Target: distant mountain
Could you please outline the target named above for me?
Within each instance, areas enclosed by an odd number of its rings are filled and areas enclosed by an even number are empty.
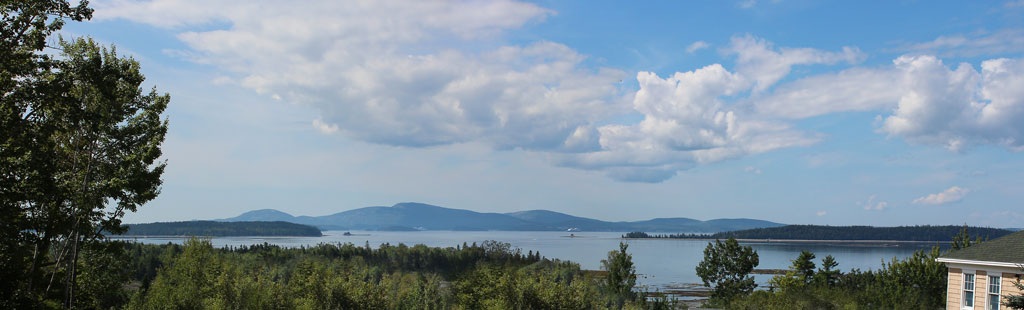
[[[294,222],[295,218],[290,214],[280,211],[272,209],[262,209],[246,212],[233,218],[228,222],[253,221],[275,221]]]
[[[547,210],[535,210],[507,213],[483,213],[466,210],[447,208],[422,203],[404,202],[389,207],[377,206],[360,208],[323,216],[293,216],[287,213],[271,209],[250,211],[233,218],[218,220],[227,222],[244,221],[282,221],[315,226],[325,230],[445,230],[468,231],[496,230],[515,231],[563,231],[572,228],[582,231],[637,231],[662,232],[712,233],[733,230],[785,226],[784,224],[752,219],[720,219],[703,221],[687,218],[659,218],[645,221],[627,222],[610,222],[574,216]]]

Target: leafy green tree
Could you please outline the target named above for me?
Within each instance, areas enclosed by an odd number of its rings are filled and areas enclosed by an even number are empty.
[[[635,287],[637,277],[635,271],[635,267],[632,261],[632,255],[627,253],[628,244],[620,242],[620,246],[618,251],[609,251],[607,259],[602,260],[602,269],[608,272],[602,282],[602,286],[611,296],[615,297],[614,303],[620,308],[625,301],[635,299],[636,295],[633,289]]]
[[[711,296],[713,302],[727,304],[734,298],[751,293],[757,285],[750,273],[759,263],[758,253],[748,246],[740,246],[737,240],[730,237],[725,243],[720,240],[708,244],[704,251],[704,258],[696,268],[697,275],[701,278],[705,287],[715,286]]]
[[[809,283],[813,279],[814,273],[816,267],[813,261],[816,257],[814,253],[804,250],[799,255],[796,259],[791,261],[791,269],[797,272],[798,275],[802,278],[805,283]]]
[[[47,38],[62,27],[66,19],[80,21],[92,17],[86,0],[75,6],[59,0],[13,0],[2,2],[0,28],[0,172],[0,251],[0,276],[9,280],[0,285],[0,307],[24,308],[60,296],[65,307],[74,307],[82,251],[90,243],[103,238],[102,232],[120,232],[121,216],[156,197],[164,164],[157,162],[166,131],[166,121],[159,118],[170,98],[153,92],[143,95],[140,86],[143,80],[138,63],[99,46],[91,40],[59,41],[56,55],[44,52]]]

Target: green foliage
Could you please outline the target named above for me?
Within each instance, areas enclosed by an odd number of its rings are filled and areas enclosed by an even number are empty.
[[[821,267],[814,276],[814,281],[825,286],[830,287],[834,286],[841,272],[836,268],[839,264],[835,260],[832,255],[827,255],[822,261]]]
[[[796,260],[792,260],[791,270],[795,271],[801,278],[805,283],[813,280],[814,272],[816,267],[813,261],[814,258],[816,258],[812,252],[804,250],[799,255]]]
[[[636,299],[637,295],[634,293],[633,289],[636,284],[636,278],[635,267],[632,261],[632,255],[627,253],[628,244],[620,242],[619,251],[609,251],[607,259],[602,260],[602,269],[608,272],[602,284],[602,288],[614,299],[612,303],[620,307],[627,301]]]
[[[947,269],[944,264],[934,261],[942,254],[937,246],[929,251],[921,250],[904,259],[895,259],[883,264],[878,270],[864,272],[855,269],[844,274],[834,269],[839,264],[830,256],[826,256],[814,277],[814,281],[806,281],[807,259],[814,256],[803,252],[795,261],[789,273],[771,279],[771,291],[760,291],[737,300],[730,304],[730,309],[936,309],[945,307]]]
[[[205,221],[186,221],[184,222],[171,222],[128,225],[128,230],[123,235],[168,236],[322,236],[321,231],[315,227],[311,226],[286,222],[227,222]]]
[[[161,155],[160,147],[167,132],[167,122],[160,118],[169,101],[169,96],[152,91],[144,93],[140,86],[144,79],[136,60],[119,57],[113,48],[102,47],[90,39],[58,40],[55,54],[43,51],[51,34],[58,31],[67,19],[79,21],[91,18],[92,12],[86,0],[75,6],[60,0],[11,0],[2,2],[0,25],[0,172],[0,232],[0,278],[6,279],[0,286],[0,308],[31,308],[43,305],[73,307],[97,306],[106,303],[84,294],[99,285],[78,277],[85,272],[97,273],[82,263],[104,232],[121,232],[121,218],[157,196],[165,164],[156,161]],[[78,299],[89,305],[75,305]]]
[[[717,240],[713,243],[709,243],[704,252],[704,258],[696,268],[697,275],[701,278],[705,287],[714,284],[714,290],[711,295],[712,303],[727,304],[733,299],[750,293],[757,286],[752,276],[748,276],[753,269],[759,264],[759,256],[750,246],[740,246],[737,240],[730,237],[725,243]]]
[[[1014,284],[1019,293],[1017,295],[1005,296],[1002,304],[1010,309],[1024,310],[1024,284],[1019,277]],[[1024,264],[1021,267],[1021,272],[1024,273]]]
[[[977,236],[973,241],[967,232],[968,226],[965,224],[958,234],[953,237],[950,245],[952,250],[957,250],[969,247],[973,244],[981,243],[982,241],[981,237]]]
[[[613,304],[619,297],[606,289],[606,277],[594,277],[580,270],[577,264],[542,258],[538,253],[523,254],[506,243],[491,241],[454,248],[433,248],[424,246],[382,245],[377,249],[346,244],[322,244],[314,247],[286,248],[267,244],[215,249],[208,239],[192,238],[183,245],[166,244],[162,245],[129,244],[124,250],[132,261],[124,274],[133,275],[127,284],[113,290],[131,298],[127,305],[119,305],[131,309],[607,309],[676,309],[675,303],[665,298],[648,300],[641,293],[619,304]]]

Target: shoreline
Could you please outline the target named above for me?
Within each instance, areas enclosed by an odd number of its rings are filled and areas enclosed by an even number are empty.
[[[818,239],[735,239],[740,242],[773,243],[870,243],[874,244],[881,243],[897,243],[920,244],[927,244],[931,243],[948,244],[952,241],[926,241],[904,240],[840,240]],[[723,240],[716,238],[620,238],[624,240],[700,240],[704,241],[719,240]]]

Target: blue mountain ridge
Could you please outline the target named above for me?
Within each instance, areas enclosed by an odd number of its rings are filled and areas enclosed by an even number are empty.
[[[643,221],[623,222],[610,222],[575,216],[547,210],[534,210],[506,213],[484,213],[467,210],[448,208],[421,203],[403,202],[389,207],[375,206],[360,208],[322,216],[293,216],[287,213],[272,209],[265,209],[246,212],[236,217],[217,220],[226,222],[245,221],[282,221],[315,226],[323,230],[442,230],[465,231],[565,231],[569,229],[577,229],[581,231],[612,231],[621,232],[634,231],[659,232],[710,233],[746,229],[784,226],[785,224],[753,219],[716,219],[705,221],[687,218],[659,218]]]

